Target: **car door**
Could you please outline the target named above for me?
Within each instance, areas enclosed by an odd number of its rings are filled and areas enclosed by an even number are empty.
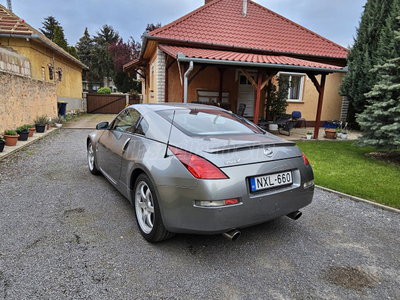
[[[132,138],[132,134],[140,117],[140,115],[138,111],[132,108],[126,108],[115,119],[108,130],[106,130],[100,138],[98,142],[96,152],[97,150],[98,163],[99,167],[106,177],[116,184],[120,177],[122,157]]]

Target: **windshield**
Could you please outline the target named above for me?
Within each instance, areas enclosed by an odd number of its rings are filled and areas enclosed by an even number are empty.
[[[159,114],[171,123],[173,118],[173,124],[182,131],[188,135],[195,135],[199,136],[214,135],[237,134],[247,134],[262,133],[259,129],[246,122],[235,115],[224,111],[213,109],[197,109],[176,110],[174,116],[174,110],[168,110],[156,112]]]

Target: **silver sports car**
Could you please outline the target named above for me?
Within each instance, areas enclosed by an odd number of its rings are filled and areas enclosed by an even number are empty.
[[[176,233],[216,234],[221,233],[234,241],[240,234],[239,229],[268,221],[286,215],[295,220],[301,216],[299,209],[311,203],[314,194],[313,171],[307,159],[293,142],[289,142],[266,132],[247,120],[232,113],[217,107],[194,104],[170,104],[140,104],[127,107],[110,123],[104,121],[96,126],[97,130],[89,135],[87,141],[87,153],[89,169],[92,174],[103,174],[134,206],[138,226],[144,238],[151,242],[157,242],[171,237]]]

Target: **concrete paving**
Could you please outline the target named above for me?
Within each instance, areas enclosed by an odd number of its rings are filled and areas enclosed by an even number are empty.
[[[35,131],[32,137],[29,137],[27,141],[18,141],[16,145],[17,146],[5,146],[3,152],[0,152],[0,160],[10,155],[11,155],[20,149],[25,147],[35,142],[36,140],[41,139],[45,136],[58,129],[54,127],[55,128],[51,128],[48,130],[46,129],[44,133],[38,133]]]

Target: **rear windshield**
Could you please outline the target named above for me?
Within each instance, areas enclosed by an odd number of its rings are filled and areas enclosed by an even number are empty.
[[[173,125],[175,126],[188,135],[195,135],[199,136],[214,135],[237,134],[247,134],[262,133],[258,128],[235,115],[223,111],[212,109],[197,109],[177,110],[167,110],[156,112],[159,114],[171,123],[173,118]]]

